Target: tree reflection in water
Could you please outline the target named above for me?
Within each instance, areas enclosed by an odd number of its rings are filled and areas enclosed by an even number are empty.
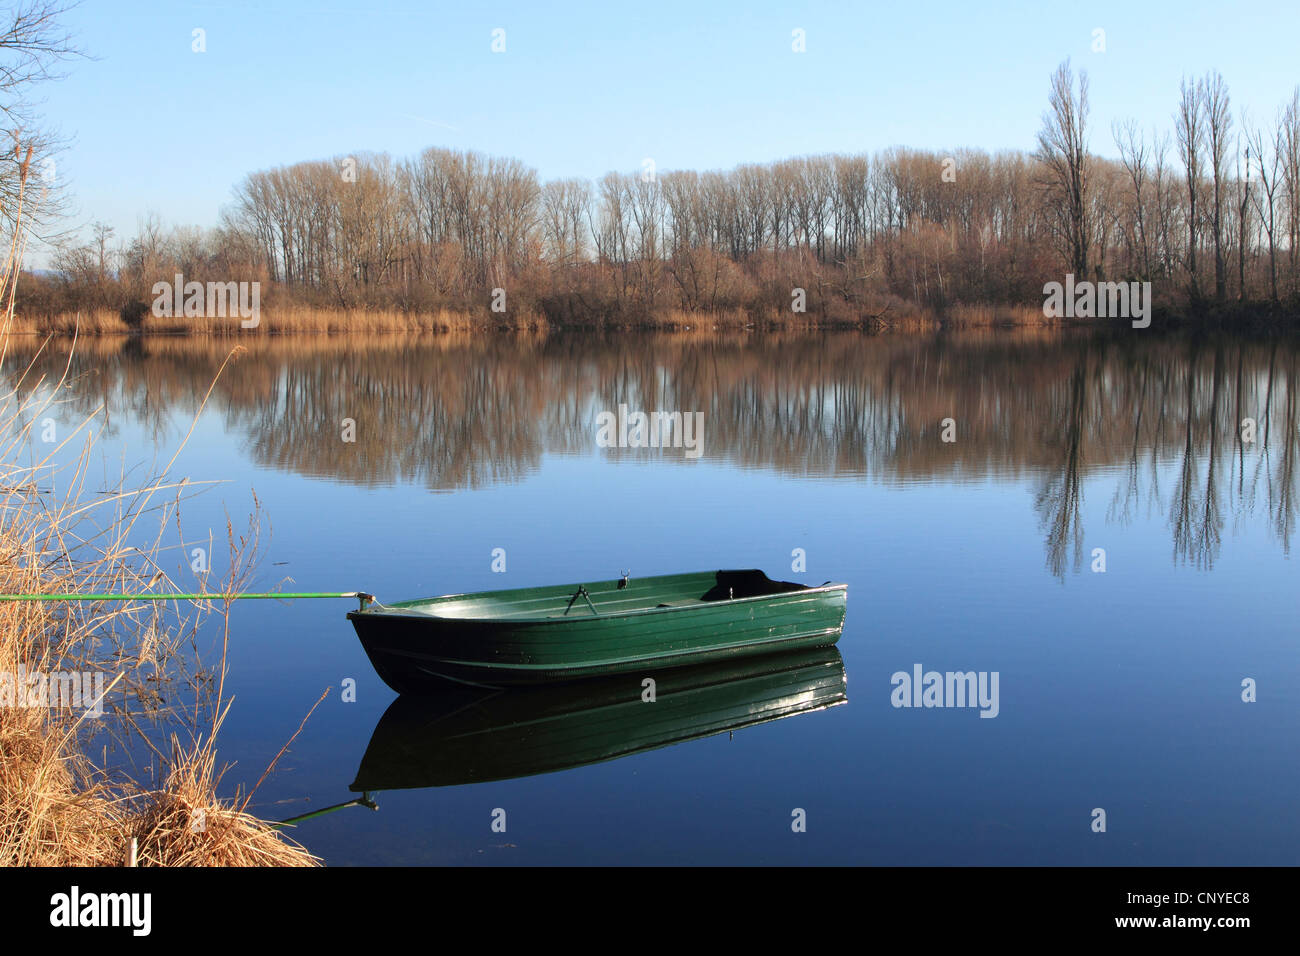
[[[1209,568],[1218,556],[1225,524],[1264,520],[1287,553],[1296,523],[1297,396],[1300,355],[1296,341],[1125,333],[1088,335],[1031,331],[932,336],[837,334],[635,334],[237,338],[247,349],[217,383],[212,405],[229,429],[245,436],[247,456],[259,466],[368,486],[415,482],[432,489],[474,488],[522,480],[539,467],[543,454],[594,454],[596,414],[625,402],[631,409],[705,412],[707,459],[791,475],[902,482],[1027,477],[1034,482],[1048,568],[1059,576],[1083,560],[1083,479],[1113,472],[1117,480],[1107,519],[1126,524],[1145,510],[1167,512],[1174,560]],[[138,421],[159,441],[175,438],[206,392],[231,344],[221,339],[159,338],[81,342],[72,358],[66,399],[72,413],[93,414],[110,434],[124,417]],[[20,345],[4,370],[11,384],[28,361],[35,362],[22,387],[58,381],[68,360],[67,343]],[[602,449],[598,453],[627,459],[661,454],[657,449]],[[941,421],[951,416],[958,422],[958,441],[940,441]],[[344,418],[356,421],[356,444],[339,440]],[[1162,465],[1176,475],[1167,501],[1160,482]],[[1255,420],[1254,441],[1243,440],[1242,421]]]

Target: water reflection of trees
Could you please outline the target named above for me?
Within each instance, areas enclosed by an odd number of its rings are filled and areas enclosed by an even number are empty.
[[[1296,520],[1298,348],[1294,342],[1209,337],[997,335],[928,338],[826,334],[764,337],[650,336],[257,339],[223,374],[212,399],[229,428],[246,436],[248,455],[259,465],[365,485],[410,482],[444,490],[518,480],[537,468],[543,454],[591,454],[595,449],[595,416],[618,407],[705,412],[705,457],[797,475],[862,476],[898,481],[1024,478],[1034,482],[1049,566],[1057,575],[1082,562],[1085,477],[1114,476],[1108,519],[1128,523],[1144,509],[1167,514],[1175,560],[1209,567],[1219,552],[1225,521],[1265,520],[1288,551]],[[72,360],[72,406],[87,415],[101,405],[104,425],[131,418],[159,436],[196,410],[228,349],[217,341],[149,339],[123,346],[101,341],[81,345]],[[57,381],[68,358],[65,349],[49,348],[35,360],[34,375]],[[601,451],[613,457],[685,460],[681,453],[628,449]],[[941,441],[942,420],[956,420],[957,441]],[[1243,442],[1242,419],[1257,421],[1255,441]],[[355,420],[355,443],[342,441],[343,421]]]

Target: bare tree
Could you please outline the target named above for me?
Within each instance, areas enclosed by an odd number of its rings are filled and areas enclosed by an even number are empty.
[[[92,233],[97,254],[97,261],[98,273],[101,280],[106,279],[108,275],[107,246],[115,231],[112,227],[102,222],[98,221],[92,225]]]
[[[590,200],[590,185],[582,179],[567,179],[547,182],[541,191],[542,229],[545,254],[552,263],[574,263],[582,259],[586,252],[585,232]]]
[[[1221,302],[1226,296],[1226,268],[1223,237],[1223,195],[1225,187],[1225,162],[1232,124],[1228,92],[1221,75],[1216,72],[1206,76],[1201,97],[1212,178],[1213,196],[1211,215],[1211,227],[1215,261],[1215,298]]]
[[[33,87],[61,76],[57,66],[68,59],[84,55],[61,23],[63,15],[75,5],[54,0],[22,0],[0,14],[0,110],[8,135],[4,149],[0,149],[0,216],[12,228],[20,187],[23,191],[23,214],[28,225],[39,229],[56,220],[64,210],[64,201],[54,173],[54,159],[63,144],[41,127],[32,98]],[[33,175],[23,188],[21,170],[31,170]],[[53,235],[42,235],[48,241],[58,241]]]
[[[1277,260],[1277,219],[1278,193],[1284,150],[1284,115],[1280,115],[1271,142],[1267,143],[1268,157],[1266,161],[1266,142],[1262,130],[1258,127],[1246,131],[1248,161],[1253,148],[1261,188],[1255,193],[1254,205],[1268,240],[1269,258],[1270,298],[1276,303],[1278,299]]]
[[[1173,240],[1174,194],[1175,189],[1167,163],[1170,138],[1167,132],[1155,139],[1153,154],[1152,176],[1156,225],[1156,238],[1161,277],[1172,274],[1175,258]]]
[[[1038,135],[1037,158],[1045,170],[1044,184],[1057,217],[1057,227],[1063,238],[1073,272],[1082,279],[1087,275],[1089,234],[1087,196],[1087,151],[1088,83],[1086,73],[1080,73],[1077,92],[1068,59],[1052,77],[1048,111],[1043,115],[1043,126]]]
[[[76,4],[61,3],[56,0],[25,0],[12,7],[0,22],[0,110],[16,128],[30,122],[28,93],[32,86],[61,76],[55,66],[68,58],[82,55],[76,47],[74,38],[59,24],[63,15]]]
[[[1144,212],[1145,185],[1148,173],[1149,151],[1145,138],[1132,119],[1122,123],[1116,123],[1113,132],[1132,192],[1132,203],[1134,227],[1134,242],[1139,251],[1142,275],[1149,278],[1151,271],[1151,258]]]
[[[1283,178],[1288,210],[1288,243],[1292,293],[1300,292],[1300,87],[1297,87],[1283,114],[1279,142],[1282,152],[1282,162]]]
[[[1238,238],[1237,247],[1238,269],[1238,300],[1242,302],[1246,301],[1246,262],[1248,253],[1247,236],[1251,218],[1250,147],[1247,128],[1248,124],[1248,116],[1243,112],[1241,123],[1242,131],[1238,138],[1245,140],[1244,173],[1241,167],[1242,161],[1240,143],[1235,151],[1237,162],[1235,185],[1239,195],[1236,212]]]
[[[1191,295],[1194,300],[1200,297],[1197,267],[1197,252],[1199,229],[1198,196],[1201,184],[1201,166],[1205,135],[1202,120],[1201,87],[1185,78],[1180,85],[1180,101],[1175,117],[1176,131],[1185,173],[1188,206],[1187,223],[1188,231],[1186,265],[1189,277]]]

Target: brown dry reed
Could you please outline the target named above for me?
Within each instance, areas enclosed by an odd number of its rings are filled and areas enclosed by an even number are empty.
[[[501,315],[441,309],[435,312],[409,312],[393,309],[340,309],[289,305],[262,309],[256,329],[242,329],[239,318],[147,317],[141,330],[148,335],[239,336],[245,342],[268,336],[301,334],[308,335],[450,334],[501,331],[520,333],[546,333],[554,327],[539,314]],[[832,328],[854,328],[872,331],[929,332],[944,328],[982,328],[1062,325],[1060,321],[1044,318],[1041,308],[1022,306],[994,306],[957,303],[941,312],[922,306],[843,316],[736,309],[697,312],[668,308],[634,319],[620,320],[610,317],[599,328],[706,332],[736,330],[793,331]],[[15,315],[10,330],[16,335],[109,336],[130,334],[132,330],[115,311],[101,309],[43,317]]]
[[[247,811],[255,788],[227,799],[217,795],[223,771],[214,742],[231,702],[224,695],[231,596],[247,584],[257,547],[256,532],[238,536],[228,527],[232,570],[208,592],[214,599],[187,609],[148,602],[92,603],[0,602],[0,675],[44,673],[104,671],[104,715],[90,720],[85,707],[0,705],[0,866],[226,866],[313,865],[320,862],[299,845]],[[92,413],[57,443],[37,443],[35,433],[67,382],[33,378],[31,364],[10,370],[8,391],[0,395],[0,593],[137,593],[151,587],[182,591],[158,563],[167,559],[167,529],[178,524],[181,499],[196,483],[166,477],[181,448],[153,480],[140,487],[89,487]],[[14,281],[24,252],[22,202],[31,154],[14,147],[21,180],[12,234],[0,278],[0,369],[8,358],[14,328]],[[145,787],[125,772],[95,765],[87,744],[104,733],[145,743],[161,784]],[[222,616],[220,657],[213,667],[205,665],[195,640],[200,619],[214,611]],[[159,688],[171,682],[168,696],[180,700],[176,687],[193,688],[193,707],[162,708]],[[163,728],[171,744],[161,748],[151,741],[142,720]],[[249,527],[261,526],[256,511]]]

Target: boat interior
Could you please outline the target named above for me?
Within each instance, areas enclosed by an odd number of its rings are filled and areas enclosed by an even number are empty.
[[[641,578],[627,577],[602,582],[483,592],[450,596],[386,605],[382,609],[400,613],[424,613],[443,618],[500,620],[578,618],[692,606],[808,590],[808,585],[771,580],[760,569],[715,571]]]

